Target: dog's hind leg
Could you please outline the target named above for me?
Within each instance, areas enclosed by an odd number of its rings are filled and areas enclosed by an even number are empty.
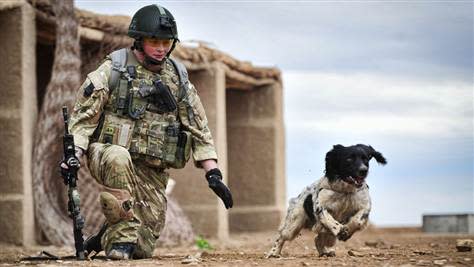
[[[271,249],[265,254],[265,258],[276,258],[280,257],[280,254],[283,246],[286,240],[284,239],[280,233],[279,233],[275,240]]]
[[[325,256],[331,257],[335,256],[335,251],[334,246],[336,243],[336,236],[335,236],[331,233],[324,230],[320,232],[319,232],[315,238],[314,241],[320,257]]]
[[[280,228],[277,236],[274,242],[272,247],[268,253],[266,253],[266,258],[275,257],[279,257],[284,244],[286,241],[290,240],[290,241],[294,239],[304,226],[307,219],[304,209],[301,205],[291,205],[291,203],[287,213],[287,215],[284,222]]]

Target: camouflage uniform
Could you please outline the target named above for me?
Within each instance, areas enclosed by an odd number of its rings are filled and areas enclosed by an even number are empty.
[[[165,190],[169,176],[165,169],[174,166],[152,153],[165,153],[167,148],[160,132],[150,135],[154,130],[163,128],[163,125],[177,125],[191,134],[192,153],[196,166],[201,160],[218,159],[202,104],[196,90],[192,84],[188,83],[184,102],[179,97],[179,78],[176,70],[169,59],[165,60],[159,73],[150,72],[137,62],[132,52],[128,51],[128,65],[135,65],[137,76],[130,85],[135,92],[141,87],[151,86],[153,80],[159,78],[168,86],[178,103],[178,109],[168,113],[158,112],[153,104],[144,98],[137,97],[133,100],[147,108],[139,119],[133,120],[125,142],[121,145],[104,143],[96,134],[102,130],[99,122],[104,114],[113,114],[118,100],[116,89],[109,90],[109,77],[111,76],[112,62],[109,56],[95,71],[88,74],[87,78],[77,92],[77,99],[70,120],[70,132],[74,135],[76,146],[86,150],[89,161],[89,168],[93,177],[104,187],[100,197],[103,211],[109,225],[101,240],[102,246],[107,253],[113,243],[136,243],[137,247],[134,257],[151,257],[155,243],[164,225],[167,200],[165,194]],[[107,198],[114,198],[118,200],[118,207],[107,207]],[[120,210],[119,218],[114,213],[114,208]],[[125,206],[132,207],[128,211]]]

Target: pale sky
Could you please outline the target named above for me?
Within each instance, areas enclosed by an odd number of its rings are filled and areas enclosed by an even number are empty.
[[[154,3],[162,4],[173,13],[178,24],[179,37],[182,41],[197,40],[208,42],[215,48],[228,53],[240,60],[251,61],[254,65],[279,67],[283,72],[286,139],[287,193],[288,198],[296,196],[304,187],[323,175],[325,153],[335,144],[351,145],[358,143],[369,144],[384,154],[388,161],[387,166],[379,166],[373,161],[368,179],[373,205],[371,220],[377,225],[420,225],[423,213],[459,213],[474,212],[473,139],[473,1],[332,1],[75,1],[77,7],[105,14],[123,14],[132,16],[140,7]]]

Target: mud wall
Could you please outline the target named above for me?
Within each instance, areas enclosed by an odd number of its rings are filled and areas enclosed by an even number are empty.
[[[229,185],[236,192],[235,197],[236,207],[230,211],[229,224],[230,232],[264,231],[276,229],[280,223],[286,205],[285,176],[285,162],[284,131],[282,107],[282,87],[276,83],[275,84],[246,91],[238,90],[227,90],[227,121],[229,165]]]
[[[0,56],[1,60],[0,69],[1,76],[0,83],[0,124],[2,128],[0,132],[0,179],[0,241],[20,245],[26,245],[34,243],[34,227],[33,204],[31,188],[31,160],[33,132],[37,114],[36,95],[35,54],[35,33],[34,10],[26,3],[22,1],[0,5],[0,23],[2,39],[0,37]]]

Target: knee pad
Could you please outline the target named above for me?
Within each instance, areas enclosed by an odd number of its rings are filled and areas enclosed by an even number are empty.
[[[104,215],[108,223],[113,224],[123,220],[128,220],[132,219],[134,215],[132,210],[133,202],[128,194],[129,197],[124,199],[122,198],[123,194],[117,198],[114,194],[107,192],[101,192],[99,196],[99,201]]]
[[[120,146],[115,145],[111,145],[108,149],[106,154],[106,160],[109,164],[117,166],[126,166],[131,164],[131,158],[130,154],[127,149],[124,148]]]

